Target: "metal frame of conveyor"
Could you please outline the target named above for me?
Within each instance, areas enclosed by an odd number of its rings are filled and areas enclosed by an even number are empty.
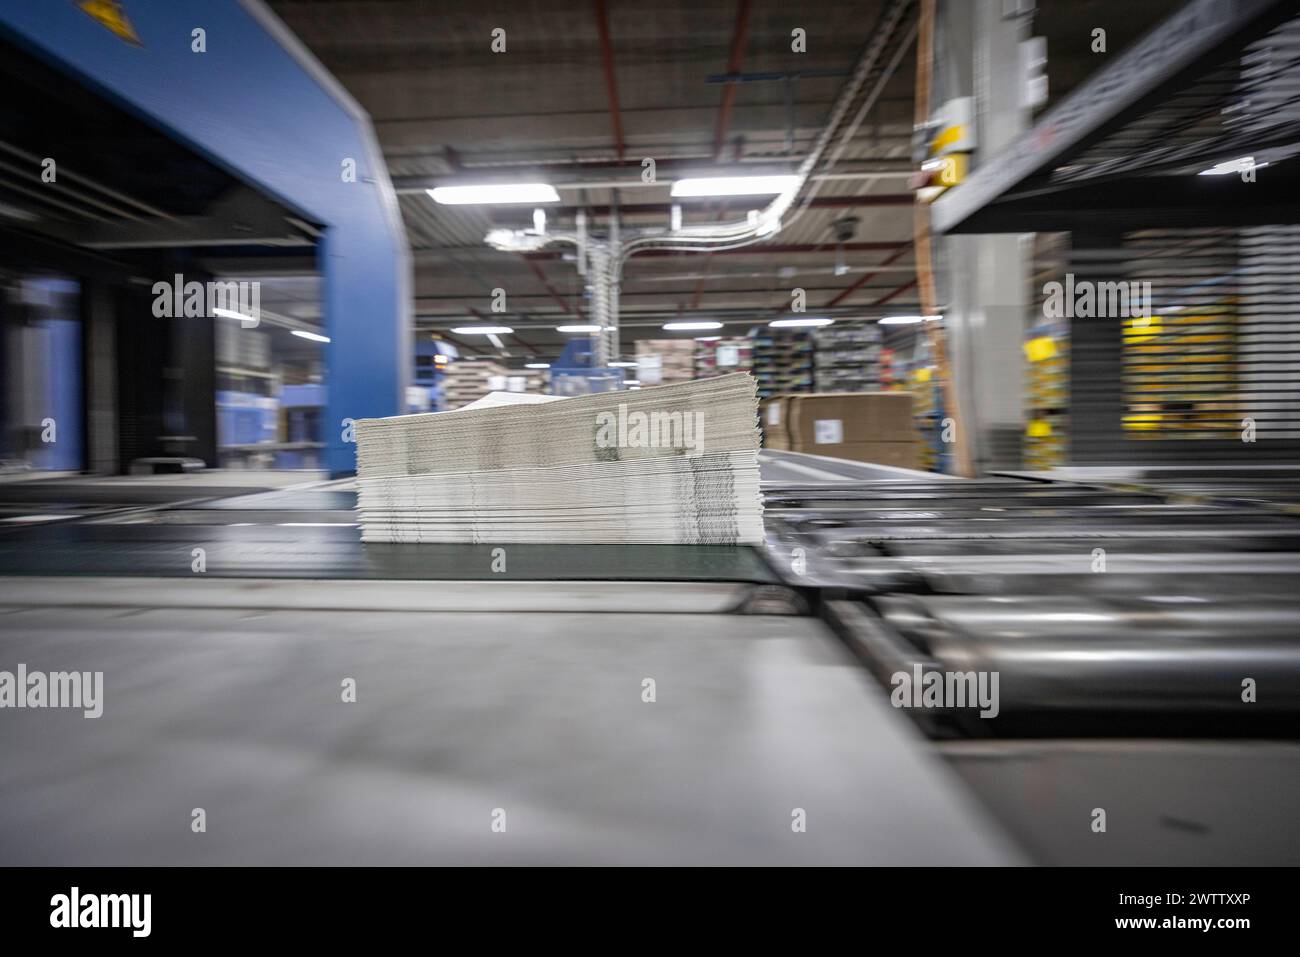
[[[899,671],[1000,672],[1004,715],[990,721],[944,710],[910,712],[930,735],[1008,738],[1057,734],[1292,738],[1300,732],[1300,603],[1293,591],[1300,569],[1300,494],[1275,475],[1256,478],[1229,470],[1218,479],[1203,471],[1184,481],[1147,479],[1143,484],[1010,479],[881,481],[789,484],[765,487],[768,562],[839,632],[886,689]],[[1268,709],[1241,708],[1238,683],[1245,674],[1264,677],[1276,696]]]

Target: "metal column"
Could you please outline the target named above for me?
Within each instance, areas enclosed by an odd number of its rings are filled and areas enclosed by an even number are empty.
[[[977,471],[1019,467],[1023,412],[1023,368],[1022,345],[1028,306],[1029,250],[1018,235],[951,236],[941,240],[940,299],[944,306],[956,395]],[[936,59],[938,97],[948,98],[966,95],[974,96],[978,157],[988,159],[1028,126],[1028,112],[1021,104],[1021,84],[1018,69],[1020,41],[1027,36],[1027,21],[1021,17],[1004,18],[1002,0],[978,0],[974,3],[941,3],[939,29],[943,47]]]

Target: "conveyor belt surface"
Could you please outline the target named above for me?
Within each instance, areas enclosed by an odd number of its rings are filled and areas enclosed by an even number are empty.
[[[0,533],[0,575],[135,575],[165,577],[194,577],[194,548],[204,549],[204,574],[212,577],[321,578],[357,579],[702,580],[776,582],[775,576],[754,549],[742,546],[599,545],[581,546],[507,545],[503,565],[489,545],[426,544],[418,546],[362,544],[355,525],[320,526],[296,521],[282,524],[196,524],[143,521],[130,524],[82,524],[13,528]]]
[[[68,789],[23,784],[39,779],[132,794],[134,777],[153,782],[164,797],[137,796],[142,811],[93,811],[95,825],[142,836],[167,809],[163,769],[170,762],[248,817],[235,842],[252,859],[330,863],[337,848],[319,836],[339,829],[350,860],[752,862],[887,860],[914,863],[946,850],[926,843],[910,855],[860,815],[861,806],[883,807],[912,836],[915,787],[951,793],[957,804],[919,807],[976,834],[950,858],[983,862],[1014,857],[946,779],[889,770],[897,752],[926,760],[921,735],[1011,746],[1057,734],[1103,738],[1296,738],[1300,705],[1300,519],[1244,495],[1182,498],[1158,490],[1000,477],[967,482],[786,453],[764,453],[767,547],[507,546],[505,570],[494,569],[492,546],[361,546],[348,482],[114,506],[70,501],[64,521],[0,524],[0,648],[59,665],[88,650],[118,677],[117,699],[140,736],[106,738],[122,767],[94,767],[68,738],[68,762],[28,749],[0,780],[1,824],[31,861],[49,862],[26,837],[83,814]],[[998,718],[889,708],[891,675],[915,666],[999,673]],[[805,779],[848,843],[790,848],[763,830],[790,781]],[[507,852],[481,842],[472,825],[440,831],[413,810],[433,801],[457,814],[522,796],[529,836]],[[678,689],[665,724],[641,726],[642,711],[605,710],[606,688],[630,682],[637,707],[641,679],[659,669]],[[349,716],[303,700],[352,673],[380,692],[359,732]],[[367,851],[354,820],[381,812],[366,787],[377,787],[415,838],[403,844],[385,826]],[[246,660],[289,687],[293,706],[256,704],[240,690]],[[251,781],[263,777],[307,804],[307,821],[288,821]],[[1003,817],[1024,806],[1025,793],[1000,794],[966,763],[962,773]],[[135,862],[217,860],[165,839]],[[713,807],[740,801],[735,828],[690,803],[703,792]],[[830,623],[867,668],[851,666],[807,608]],[[1036,860],[1056,861],[1063,851],[1020,829]],[[59,861],[86,861],[83,843],[54,841]],[[661,781],[628,767],[628,746],[661,771]],[[1223,796],[1230,814],[1249,815],[1260,797]],[[237,703],[229,712],[194,674],[204,672]],[[611,783],[596,795],[573,792],[568,776]],[[326,780],[336,797],[312,796],[310,776]],[[1241,701],[1242,677],[1258,682],[1257,701]],[[175,756],[201,737],[198,759]],[[204,549],[205,571],[193,571],[194,548]],[[1139,773],[1121,760],[1116,781]]]
[[[5,665],[104,671],[104,716],[86,721],[79,712],[13,711],[0,724],[0,859],[6,864],[1003,864],[1023,859],[935,756],[926,752],[913,725],[889,707],[840,643],[816,619],[692,614],[551,614],[280,610],[263,607],[264,593],[227,581],[204,582],[212,607],[92,607],[96,588],[112,606],[112,588],[86,579],[76,590],[87,607],[31,606],[18,581],[0,596]],[[189,831],[193,807],[207,811],[207,835]],[[356,703],[341,702],[340,681],[355,678]],[[506,834],[490,829],[496,807],[506,812]],[[794,809],[806,812],[807,832],[792,831]],[[645,678],[656,681],[656,701],[642,700]]]

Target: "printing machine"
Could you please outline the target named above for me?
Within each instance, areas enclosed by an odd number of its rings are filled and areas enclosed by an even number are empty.
[[[508,546],[505,570],[493,571],[490,546],[362,546],[354,523],[352,482],[301,481],[251,472],[99,479],[66,476],[0,483],[0,666],[104,671],[104,717],[15,710],[0,725],[0,859],[9,864],[383,863],[1294,864],[1300,856],[1295,806],[1300,794],[1300,598],[1296,476],[1290,470],[998,476],[972,481],[791,453],[763,452],[766,547]],[[915,668],[999,673],[1000,713],[891,707],[892,677]],[[191,811],[205,809],[208,832],[191,832]],[[345,679],[356,681],[355,703],[339,695]],[[491,829],[495,811],[505,811],[506,833]],[[1107,830],[1093,829],[1096,808],[1106,810]]]

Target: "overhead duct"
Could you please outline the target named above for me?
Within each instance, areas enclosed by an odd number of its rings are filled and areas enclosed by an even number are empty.
[[[616,215],[606,240],[592,237],[583,220],[577,232],[496,229],[488,233],[485,241],[494,248],[517,253],[536,251],[558,241],[577,245],[579,262],[585,261],[593,311],[602,330],[596,337],[596,362],[618,357],[618,291],[624,261],[641,251],[656,250],[707,252],[736,248],[771,239],[807,211],[824,178],[838,161],[916,37],[917,22],[905,23],[916,0],[894,0],[882,15],[851,76],[837,98],[826,125],[796,171],[796,180],[761,210],[753,210],[740,222],[682,225],[675,228],[642,229],[621,240]],[[794,216],[785,221],[786,214],[797,206]]]

